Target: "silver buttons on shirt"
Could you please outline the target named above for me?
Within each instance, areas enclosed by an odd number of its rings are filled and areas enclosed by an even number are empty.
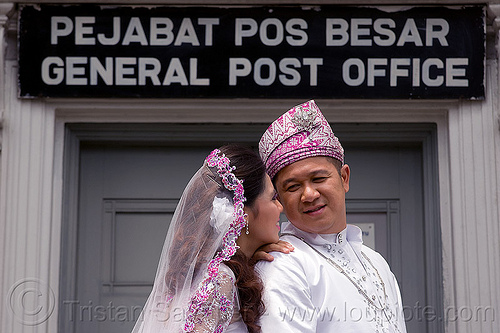
[[[339,244],[342,244],[343,242],[343,237],[341,233],[339,233],[337,237],[337,240]]]

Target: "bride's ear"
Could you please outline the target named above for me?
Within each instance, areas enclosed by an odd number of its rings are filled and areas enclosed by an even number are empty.
[[[244,208],[245,215],[245,219],[247,222],[252,220],[254,215],[251,208],[246,206]]]

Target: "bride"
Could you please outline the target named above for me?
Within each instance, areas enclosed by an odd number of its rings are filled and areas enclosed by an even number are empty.
[[[187,332],[261,332],[257,322],[264,311],[262,299],[262,284],[251,263],[254,252],[262,245],[279,241],[279,217],[283,208],[279,202],[271,181],[259,156],[250,148],[234,145],[228,145],[212,151],[187,185],[173,216],[163,248],[152,291],[132,333]],[[280,251],[288,252],[286,243]]]

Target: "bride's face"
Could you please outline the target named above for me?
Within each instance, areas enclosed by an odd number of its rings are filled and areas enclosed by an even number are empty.
[[[249,234],[247,236],[250,243],[256,248],[269,243],[276,243],[279,239],[279,232],[280,228],[279,224],[280,214],[283,210],[281,203],[277,199],[277,195],[272,183],[268,175],[265,175],[265,187],[263,192],[256,199],[252,208],[247,210],[249,225]],[[245,234],[245,229],[243,229],[241,234]]]

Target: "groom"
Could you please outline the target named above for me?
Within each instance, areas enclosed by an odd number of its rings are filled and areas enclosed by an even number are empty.
[[[276,189],[289,222],[283,223],[282,238],[292,244],[295,250],[289,254],[274,252],[274,262],[259,261],[257,265],[264,283],[266,312],[261,318],[262,332],[354,332],[359,333],[406,332],[400,293],[397,282],[388,265],[381,255],[362,244],[361,231],[358,227],[346,224],[345,194],[349,189],[350,168],[344,161],[344,151],[339,141],[314,101],[309,101],[291,109],[271,124],[260,140],[259,151]]]

